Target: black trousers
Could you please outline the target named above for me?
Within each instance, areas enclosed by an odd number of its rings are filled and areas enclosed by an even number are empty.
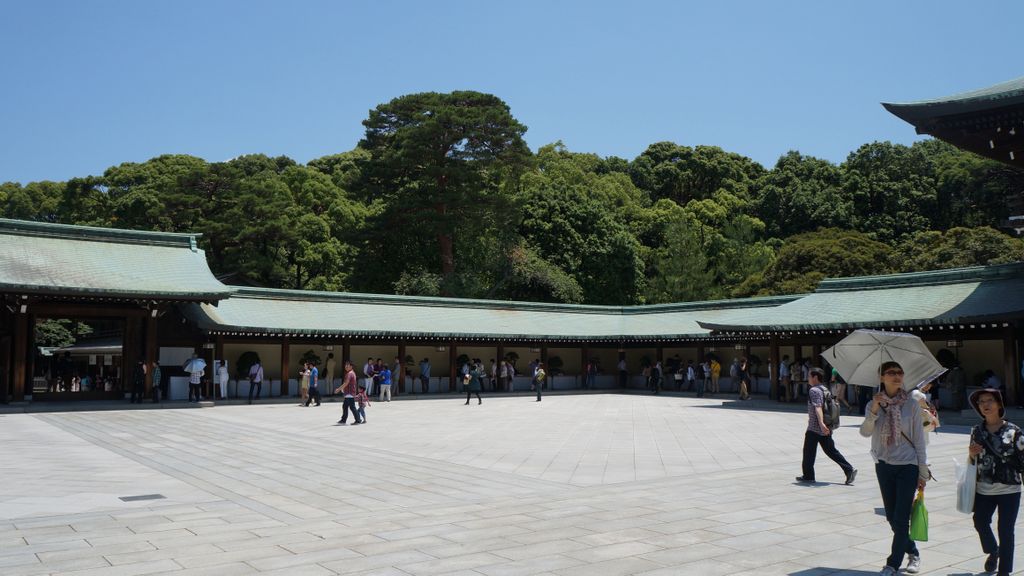
[[[144,395],[144,383],[139,383],[137,382],[133,384],[131,392],[130,402],[134,403],[138,402],[141,403]]]
[[[824,453],[841,467],[844,473],[848,474],[854,469],[837,449],[834,442],[832,435],[822,435],[812,431],[806,430],[803,448],[802,470],[804,478],[811,481],[815,479],[814,465],[818,446],[820,445]]]
[[[357,423],[361,423],[362,421],[357,410],[354,397],[345,397],[343,400],[343,412],[341,422],[344,423],[347,421],[349,411],[352,411],[353,420]]]
[[[305,405],[308,406],[315,400],[316,405],[321,405],[321,395],[318,386],[314,386],[309,388],[308,393],[308,397]]]
[[[995,496],[976,494],[973,518],[975,528],[980,538],[983,551],[987,554],[999,553],[998,572],[1013,573],[1014,539],[1014,528],[1017,517],[1021,499],[1021,492],[1009,494]],[[998,508],[998,543],[991,528],[991,522],[993,514]]]
[[[478,391],[474,391],[467,389],[467,395],[466,404],[469,404],[472,395],[475,394],[479,402],[483,403],[482,402],[480,395]]]
[[[893,533],[890,553],[886,564],[898,570],[907,554],[920,555],[916,543],[909,538],[910,517],[917,487],[919,468],[916,464],[908,465],[892,465],[880,460],[875,467],[887,520]]]
[[[262,387],[262,382],[250,382],[250,387],[248,397],[248,403],[252,405],[254,390],[256,399],[259,399]]]
[[[201,399],[201,384],[193,384],[189,383],[189,401],[191,402],[194,396],[196,402],[199,402]]]

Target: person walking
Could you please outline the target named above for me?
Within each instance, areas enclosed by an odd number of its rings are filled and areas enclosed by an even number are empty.
[[[299,389],[300,405],[305,405],[308,396],[310,369],[310,363],[307,361],[302,364],[299,374],[300,378],[299,383]]]
[[[483,369],[481,365],[475,363],[469,373],[464,376],[464,383],[467,395],[465,406],[470,404],[471,395],[475,393],[478,400],[478,405],[483,403],[480,396],[480,392],[482,388]]]
[[[619,378],[620,388],[627,388],[629,375],[628,377],[627,363],[624,357],[619,360],[617,367],[619,374]]]
[[[535,379],[537,383],[536,389],[537,393],[536,402],[540,402],[542,399],[542,395],[541,391],[546,380],[547,375],[545,369],[545,364],[538,362],[536,371],[535,375]]]
[[[862,436],[871,438],[871,453],[876,463],[875,470],[881,493],[886,517],[893,534],[889,556],[880,574],[886,576],[896,576],[905,556],[909,558],[905,573],[914,574],[919,573],[921,558],[916,544],[909,536],[910,518],[916,491],[923,491],[930,475],[927,465],[927,453],[924,426],[920,407],[903,387],[904,371],[898,362],[888,361],[880,366],[881,389],[868,404],[866,416],[859,430]]]
[[[846,398],[846,394],[847,384],[836,368],[832,368],[831,373],[831,378],[830,382],[833,388],[833,393],[839,402],[846,407],[848,414],[852,414],[853,409]]]
[[[982,550],[987,556],[983,567],[986,572],[998,571],[997,576],[1009,576],[1013,571],[1015,539],[1015,526],[1021,499],[1022,470],[1024,470],[1024,437],[1018,426],[1005,420],[1005,406],[1001,392],[993,388],[985,388],[972,393],[968,402],[984,420],[972,429],[968,453],[977,465],[977,476],[973,518],[973,523],[980,539]],[[993,533],[991,525],[993,514],[998,510],[998,541]]]
[[[366,391],[365,386],[359,384],[358,393],[355,398],[355,402],[357,406],[357,414],[359,418],[353,425],[362,424],[367,423],[366,414],[366,408],[372,404]]]
[[[255,391],[255,397],[258,401],[261,393],[261,392],[264,375],[263,368],[258,358],[250,368],[248,377],[249,377],[250,386],[248,396],[248,404],[252,405]]]
[[[737,371],[737,376],[739,384],[739,399],[744,401],[750,399],[749,389],[751,380],[749,363],[747,358],[743,357],[739,363]]]
[[[352,362],[347,360],[344,365],[345,372],[342,385],[333,390],[336,395],[339,391],[343,394],[343,414],[338,424],[346,425],[349,411],[351,411],[356,424],[362,423],[355,404],[355,398],[358,393],[357,384],[357,380]]]
[[[807,405],[808,417],[808,424],[805,434],[803,447],[802,470],[802,476],[795,478],[800,483],[814,483],[816,478],[814,467],[817,450],[819,445],[827,456],[840,466],[845,475],[845,485],[852,485],[858,472],[843,456],[835,446],[833,432],[825,423],[823,409],[826,389],[823,383],[824,371],[820,368],[813,368],[810,373],[810,388]]]
[[[710,363],[711,385],[711,393],[719,393],[719,382],[721,370],[721,363],[715,358],[711,358]]]
[[[308,388],[307,398],[304,406],[308,407],[311,402],[315,401],[315,406],[321,406],[321,395],[319,389],[319,371],[314,362],[309,362],[307,365],[309,387]]]

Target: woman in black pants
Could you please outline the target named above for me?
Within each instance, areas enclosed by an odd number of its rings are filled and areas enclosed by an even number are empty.
[[[1002,419],[1005,413],[1001,393],[995,389],[982,389],[971,394],[969,402],[984,420],[972,430],[969,454],[977,464],[977,479],[973,518],[974,526],[980,537],[983,552],[988,555],[984,565],[985,571],[990,572],[998,569],[998,576],[1007,576],[1013,572],[1014,538],[1014,528],[1021,500],[1021,471],[1024,467],[1024,438],[1019,427]],[[998,542],[991,528],[992,516],[998,509]]]
[[[876,461],[875,468],[887,520],[893,533],[890,553],[880,574],[884,576],[897,576],[905,556],[908,561],[905,573],[916,574],[920,571],[921,556],[916,544],[909,537],[910,516],[916,491],[923,490],[930,476],[928,468],[924,427],[920,407],[903,386],[904,371],[898,363],[889,361],[880,366],[880,376],[883,386],[868,405],[867,413],[860,429],[860,435],[871,438],[871,454]]]
[[[482,404],[482,400],[480,396],[480,391],[482,387],[482,370],[480,364],[475,364],[469,374],[466,375],[465,385],[467,394],[467,399],[465,405],[469,405],[471,396],[474,392],[478,400],[478,404]]]

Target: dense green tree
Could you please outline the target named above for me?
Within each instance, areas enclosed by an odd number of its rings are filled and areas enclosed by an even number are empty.
[[[934,172],[928,158],[921,149],[884,142],[877,142],[864,145],[850,155],[843,165],[843,191],[853,202],[853,228],[868,233],[885,242],[893,242],[903,235],[929,229],[937,216],[937,201]]]
[[[764,223],[759,219],[747,213],[750,203],[721,189],[708,199],[689,202],[684,208],[695,223],[694,229],[701,243],[711,279],[709,297],[720,298],[730,295],[739,284],[752,274],[764,268],[771,261],[774,251],[771,243],[764,240]]]
[[[381,203],[380,209],[374,212],[371,231],[384,245],[377,255],[388,262],[401,264],[379,271],[399,270],[401,266],[418,266],[439,271],[445,279],[454,274],[457,267],[455,247],[457,235],[472,237],[483,235],[494,226],[488,219],[509,210],[507,196],[499,193],[503,179],[515,179],[531,156],[522,136],[527,129],[513,117],[507,105],[495,96],[469,91],[447,93],[425,93],[403,96],[375,108],[364,122],[366,133],[359,146],[370,152],[370,159],[363,164],[364,189],[369,201]],[[433,251],[434,257],[428,261],[422,258],[424,244]],[[394,282],[398,275],[384,275]]]
[[[85,323],[69,319],[57,319],[51,318],[37,321],[34,326],[34,341],[37,346],[60,348],[72,345],[81,337],[87,336],[93,332],[92,327]]]
[[[757,183],[754,210],[765,223],[768,237],[783,238],[799,233],[816,230],[821,227],[849,227],[852,217],[853,203],[841,187],[841,169],[828,162],[791,151],[779,159],[773,169],[764,173]]]
[[[624,220],[622,211],[627,211],[636,201],[635,190],[621,174],[596,174],[597,159],[591,155],[570,153],[558,144],[542,148],[538,153],[538,169],[523,176],[522,191],[518,197],[524,215],[520,231],[532,250],[559,269],[573,276],[583,290],[585,302],[601,304],[633,304],[641,301],[644,283],[640,244]]]
[[[630,173],[636,186],[648,192],[654,200],[665,198],[683,205],[694,199],[709,199],[716,191],[723,190],[746,200],[752,183],[763,174],[764,168],[759,164],[741,155],[727,152],[716,146],[699,146],[692,148],[668,142],[659,142],[650,146],[631,163]]]
[[[57,211],[63,192],[64,184],[50,181],[32,182],[24,186],[11,182],[0,184],[0,205],[3,209],[0,213],[7,218],[38,221],[54,221],[58,219]]]
[[[989,227],[979,227],[975,228],[955,227],[944,232],[936,231],[922,231],[906,237],[897,247],[895,260],[900,271],[908,272],[954,268],[972,266],[1001,264],[1024,260],[1024,241],[1009,236]]]
[[[111,225],[121,228],[146,229],[181,232],[196,230],[201,221],[202,214],[208,207],[199,190],[191,185],[197,177],[201,178],[208,169],[208,164],[202,159],[186,155],[163,155],[141,163],[126,163],[110,168],[104,173],[103,180]]]
[[[755,274],[736,291],[737,296],[787,294],[798,294],[811,292],[823,278],[829,277],[833,278],[891,273],[895,271],[892,264],[893,252],[889,246],[873,239],[866,234],[854,231],[835,229],[821,229],[814,232],[803,233],[788,238],[778,251],[774,261],[760,274]]]
[[[937,213],[931,229],[942,230],[957,226],[994,226],[1012,215],[1021,213],[1024,209],[1016,200],[1024,188],[1024,172],[1001,163],[956,148],[939,140],[932,139],[914,143],[913,148],[927,156],[934,167],[936,183]]]
[[[664,235],[664,243],[653,249],[650,258],[645,302],[652,304],[702,300],[710,299],[718,292],[714,284],[713,272],[710,268],[701,237],[700,225],[692,213],[680,211],[672,215],[671,220],[667,223]]]

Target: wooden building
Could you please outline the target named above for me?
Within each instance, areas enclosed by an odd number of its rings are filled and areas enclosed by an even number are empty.
[[[520,374],[532,359],[561,364],[561,374],[551,381],[556,389],[580,388],[584,366],[595,359],[603,369],[598,388],[620,388],[616,365],[624,359],[631,375],[625,386],[642,386],[637,377],[642,363],[663,360],[698,361],[713,352],[726,367],[734,356],[758,357],[761,361],[761,379],[754,392],[769,391],[768,369],[783,355],[818,359],[818,353],[855,327],[894,329],[919,333],[935,351],[952,347],[971,375],[991,367],[1007,384],[1012,396],[1019,388],[1021,327],[1024,320],[1024,264],[823,281],[814,293],[805,295],[629,307],[571,305],[281,290],[227,286],[214,279],[193,234],[167,234],[0,220],[0,388],[4,401],[124,397],[126,385],[106,390],[54,391],[32,385],[34,379],[54,378],[39,366],[41,352],[33,334],[41,319],[99,319],[119,325],[121,374],[128,374],[136,361],[163,359],[166,372],[180,371],[180,360],[195,353],[227,362],[234,381],[245,379],[236,367],[247,352],[260,356],[273,395],[293,395],[301,357],[334,355],[338,363],[350,358],[359,368],[367,357],[401,361],[397,392],[416,392],[418,384],[404,371],[426,358],[434,366],[431,391],[454,390],[457,359],[462,354],[485,361],[517,356]],[[245,395],[244,386],[232,384],[233,394]]]

